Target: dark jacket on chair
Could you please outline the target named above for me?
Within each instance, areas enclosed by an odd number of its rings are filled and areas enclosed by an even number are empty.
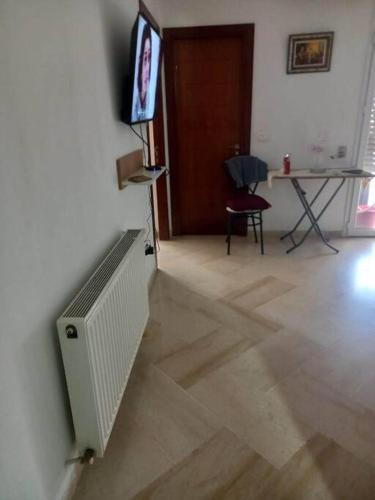
[[[237,188],[242,188],[251,184],[252,183],[266,181],[267,179],[268,166],[265,162],[256,157],[247,155],[240,156],[237,156],[225,161],[227,169]]]

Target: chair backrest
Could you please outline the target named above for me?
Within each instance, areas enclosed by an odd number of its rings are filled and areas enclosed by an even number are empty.
[[[255,156],[245,155],[241,155],[239,156],[235,156],[225,161],[224,164],[228,172],[234,183],[236,188],[250,187],[250,191],[254,193],[259,182],[266,181],[267,179],[268,167],[266,163]]]

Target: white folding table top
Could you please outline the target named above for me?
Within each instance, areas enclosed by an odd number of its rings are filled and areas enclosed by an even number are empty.
[[[348,169],[328,168],[323,172],[313,172],[309,169],[303,169],[291,170],[290,174],[286,175],[282,171],[278,170],[272,170],[268,172],[268,177],[280,179],[301,178],[321,179],[332,178],[367,178],[374,177],[374,174],[367,172],[362,170],[361,173],[351,173],[346,170],[356,170],[354,169]]]

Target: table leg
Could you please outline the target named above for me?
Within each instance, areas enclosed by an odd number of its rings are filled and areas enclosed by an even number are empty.
[[[331,249],[336,253],[340,251],[329,244],[327,240],[321,230],[319,226],[318,222],[321,217],[325,212],[345,182],[346,178],[343,178],[338,186],[328,200],[316,218],[314,214],[311,209],[311,205],[317,198],[317,196],[314,197],[313,201],[309,204],[306,198],[305,193],[302,189],[297,179],[290,179],[305,211],[301,219],[298,224],[299,224],[306,214],[309,219],[312,225],[308,229],[305,234],[302,238],[298,243],[295,242],[292,236],[291,237],[293,244],[293,246],[286,251],[289,253],[295,249],[303,244],[310,232],[314,229],[317,234],[321,239],[324,244]],[[322,188],[320,188],[318,195],[322,192]],[[322,186],[325,187],[326,183]]]
[[[280,237],[280,240],[282,240],[289,236],[292,240],[294,244],[292,233],[293,234],[295,232],[305,217],[307,215],[305,211],[299,219],[295,225],[292,230],[289,231]],[[328,177],[322,185],[312,200],[310,204],[310,208],[312,206],[329,181]]]

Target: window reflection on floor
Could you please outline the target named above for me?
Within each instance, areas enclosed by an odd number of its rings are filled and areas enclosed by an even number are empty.
[[[355,274],[355,287],[360,290],[375,290],[375,245],[373,245],[371,253],[366,256],[359,259],[356,265]]]
[[[375,182],[365,180],[367,181],[362,181],[362,183],[357,211],[356,222],[356,227],[368,229],[375,229]]]

